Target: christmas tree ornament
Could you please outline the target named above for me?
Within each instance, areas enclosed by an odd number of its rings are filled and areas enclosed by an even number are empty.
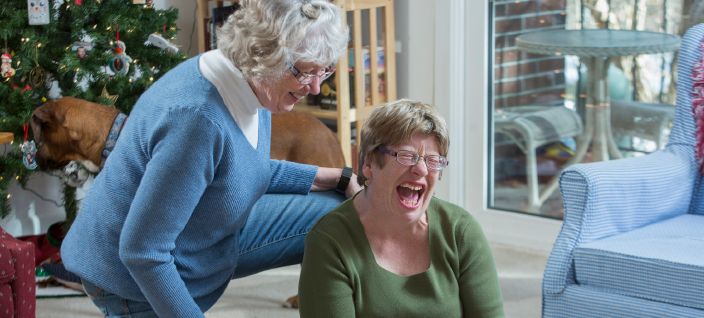
[[[82,3],[82,1],[80,0],[75,0],[75,4],[77,5],[81,5]]]
[[[116,22],[116,32],[117,36],[113,51],[114,57],[109,61],[109,66],[112,71],[117,74],[126,74],[129,70],[129,66],[133,59],[126,54],[126,47],[125,43],[119,40],[119,30]]]
[[[159,48],[167,50],[167,51],[172,53],[176,53],[178,52],[178,48],[163,37],[161,35],[155,34],[150,34],[148,37],[148,42]]]
[[[64,182],[68,185],[72,187],[80,187],[85,183],[88,178],[89,174],[86,168],[79,164],[75,161],[72,161],[63,168],[63,173],[60,178]]]
[[[39,65],[38,60],[37,47],[35,47],[35,67],[30,70],[30,82],[34,87],[38,87],[43,84],[44,84],[45,78],[45,72],[43,68]]]
[[[133,4],[143,4],[144,1],[142,0],[132,0]]]
[[[36,160],[36,152],[37,150],[35,142],[32,140],[30,141],[25,141],[20,147],[23,153],[23,163],[28,169],[32,170],[36,169],[37,165]]]
[[[84,60],[86,58],[86,54],[87,50],[85,47],[81,46],[77,48],[77,56],[80,60]]]
[[[12,59],[11,55],[7,53],[3,53],[1,57],[1,61],[2,61],[0,68],[0,72],[3,77],[10,77],[14,75],[15,75],[15,70],[11,65]]]
[[[50,20],[49,9],[49,0],[27,0],[28,6],[28,11],[29,25],[44,25],[49,24]]]
[[[24,92],[28,90],[32,91],[32,87],[28,84],[26,84],[26,86],[20,91]],[[18,89],[20,86],[14,83],[12,83],[11,87],[14,89]]]
[[[108,100],[110,104],[109,106],[114,107],[114,105],[119,96],[120,95],[109,95],[109,93],[107,91],[105,85],[100,96],[100,98],[104,98]]]
[[[36,159],[36,154],[37,150],[35,142],[33,140],[27,141],[27,137],[29,126],[28,122],[27,124],[23,124],[24,133],[25,133],[24,143],[19,147],[23,153],[23,163],[25,167],[31,170],[35,170],[37,166]]]
[[[114,56],[110,61],[109,67],[114,73],[119,74],[126,74],[129,70],[130,63],[132,62],[132,58],[125,53],[126,47],[123,41],[117,41],[114,46],[113,52]]]
[[[73,43],[72,47],[72,51],[76,52],[77,56],[80,60],[84,60],[87,56],[87,52],[92,50],[92,43],[87,41],[77,41]]]

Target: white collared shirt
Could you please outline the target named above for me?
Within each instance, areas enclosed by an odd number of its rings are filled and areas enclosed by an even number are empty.
[[[220,50],[212,50],[203,54],[199,61],[199,67],[202,75],[216,87],[229,111],[251,145],[256,149],[258,141],[258,126],[259,122],[258,113],[258,109],[265,109],[261,104],[242,74]]]

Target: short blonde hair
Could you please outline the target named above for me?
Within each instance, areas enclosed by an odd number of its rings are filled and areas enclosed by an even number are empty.
[[[361,138],[358,148],[358,162],[357,179],[360,186],[368,179],[362,173],[364,164],[370,160],[374,160],[379,165],[383,167],[386,154],[376,151],[379,146],[398,145],[409,141],[415,136],[421,134],[434,136],[437,142],[439,154],[446,157],[449,149],[449,134],[444,118],[440,115],[435,106],[406,99],[402,99],[379,106],[373,109],[365,120],[361,132]]]
[[[342,22],[340,8],[326,0],[313,0],[309,2],[301,0],[244,0],[240,2],[242,7],[230,16],[226,22],[217,31],[217,43],[220,50],[242,73],[245,79],[262,81],[281,77],[287,73],[287,63],[308,62],[325,67],[335,64],[346,52],[349,39],[349,29]]]

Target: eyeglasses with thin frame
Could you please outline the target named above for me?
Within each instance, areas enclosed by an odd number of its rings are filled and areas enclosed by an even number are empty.
[[[438,155],[430,155],[422,157],[417,153],[412,151],[405,150],[401,150],[394,152],[390,150],[383,147],[377,147],[378,150],[382,152],[390,155],[396,157],[396,161],[401,164],[404,165],[412,166],[417,164],[420,158],[424,159],[425,164],[427,168],[433,170],[440,171],[444,169],[449,165],[449,161],[445,157]]]
[[[336,69],[334,66],[330,66],[324,69],[323,69],[322,73],[318,74],[312,74],[306,73],[299,71],[292,63],[287,63],[287,66],[294,76],[301,84],[306,85],[312,82],[315,78],[319,78],[321,82],[330,77],[334,73]]]

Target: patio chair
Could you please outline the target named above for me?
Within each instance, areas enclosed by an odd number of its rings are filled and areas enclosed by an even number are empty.
[[[611,100],[611,120],[613,133],[632,137],[636,137],[655,142],[655,149],[659,150],[664,148],[669,137],[674,116],[675,105],[666,104]]]
[[[526,169],[528,196],[528,205],[526,211],[537,214],[542,204],[557,187],[555,182],[555,187],[547,186],[541,193],[538,181],[538,174],[536,152],[536,148],[570,137],[574,137],[582,134],[583,126],[580,116],[574,111],[562,106],[518,106],[505,108],[498,111],[494,116],[495,133],[504,135],[513,141],[526,156]]]

